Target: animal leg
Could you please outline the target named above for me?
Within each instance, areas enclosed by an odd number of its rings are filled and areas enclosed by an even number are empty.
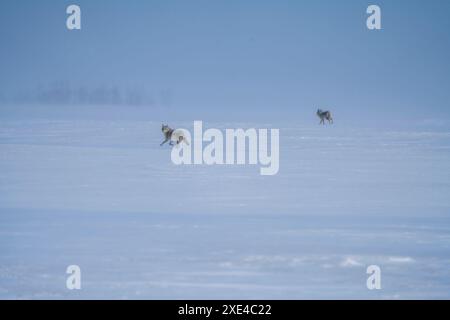
[[[161,146],[167,142],[168,140],[169,142],[169,139],[165,139],[160,145]]]

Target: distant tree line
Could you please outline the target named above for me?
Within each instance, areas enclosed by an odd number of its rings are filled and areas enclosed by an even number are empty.
[[[157,104],[163,106],[170,106],[171,102],[172,94],[170,90],[164,90],[159,92],[157,96],[157,101],[149,94],[144,90],[140,88],[120,88],[117,86],[100,86],[96,87],[80,86],[76,87],[63,83],[55,83],[55,84],[44,86],[39,86],[33,90],[22,90],[10,96],[6,95],[0,91],[0,103],[7,102],[17,104],[70,105],[119,105],[150,106]]]

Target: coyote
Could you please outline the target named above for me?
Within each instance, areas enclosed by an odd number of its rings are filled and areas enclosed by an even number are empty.
[[[320,119],[320,123],[318,124],[325,124],[324,119],[328,120],[328,122],[332,124],[333,123],[333,119],[330,111],[323,111],[320,109],[317,110],[317,115]]]
[[[171,128],[167,125],[162,124],[162,130],[165,140],[159,145],[161,146],[170,140],[169,145],[173,146],[173,141],[175,140],[177,145],[181,143],[181,142],[185,142],[188,146],[189,145],[189,141],[185,138],[183,130],[179,129],[173,129]]]

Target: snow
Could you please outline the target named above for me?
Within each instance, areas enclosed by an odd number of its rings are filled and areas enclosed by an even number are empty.
[[[36,119],[5,119],[0,119],[0,299],[78,299],[82,298],[191,299],[231,298],[236,299],[358,298],[379,299],[450,298],[450,132],[423,128],[398,131],[377,129],[328,126],[269,123],[221,123],[204,121],[205,128],[280,128],[280,172],[274,176],[260,176],[258,166],[176,166],[171,163],[169,146],[159,146],[162,140],[161,122],[136,120]],[[80,265],[82,272],[82,290],[66,289],[66,267],[73,264]],[[382,290],[368,290],[366,268],[370,265],[379,265],[382,271]],[[192,122],[177,122],[176,127],[192,128]]]

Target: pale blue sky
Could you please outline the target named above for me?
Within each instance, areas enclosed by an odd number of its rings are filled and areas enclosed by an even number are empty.
[[[0,6],[0,104],[8,104],[48,100],[35,98],[55,87],[64,87],[76,91],[82,88],[89,92],[102,88],[116,88],[121,95],[131,96],[121,102],[125,105],[136,102],[144,105],[167,108],[171,115],[182,114],[187,119],[214,116],[241,119],[255,113],[289,120],[294,115],[309,114],[318,107],[330,108],[342,118],[371,116],[378,119],[395,118],[404,113],[415,120],[449,118],[450,112],[450,18],[450,2],[445,0],[421,1],[252,1],[248,0],[204,1],[113,1],[109,0],[45,1],[3,0]],[[82,9],[82,31],[66,30],[66,6],[77,3]],[[378,4],[382,10],[382,31],[369,31],[366,27],[366,9],[369,4]]]

